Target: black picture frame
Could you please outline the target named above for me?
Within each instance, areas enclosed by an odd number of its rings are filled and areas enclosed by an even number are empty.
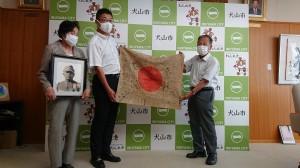
[[[81,96],[84,90],[86,82],[87,60],[88,59],[64,55],[56,54],[51,54],[51,62],[49,74],[49,80],[55,92],[56,96]],[[69,77],[66,72],[70,72],[71,69],[74,73],[67,82],[65,78]]]

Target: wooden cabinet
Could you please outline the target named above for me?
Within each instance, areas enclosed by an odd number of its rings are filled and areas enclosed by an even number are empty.
[[[0,131],[11,130],[16,130],[17,132],[17,145],[19,146],[23,144],[23,102],[21,101],[1,101],[0,104]],[[11,112],[13,114],[7,114],[7,112]]]
[[[0,36],[1,34],[0,43],[0,82],[8,82],[10,95],[11,100],[23,100],[24,118],[24,143],[44,143],[45,113],[45,101],[41,87],[36,74],[40,67],[40,63],[44,48],[48,44],[49,11],[28,10],[8,9],[0,8]]]

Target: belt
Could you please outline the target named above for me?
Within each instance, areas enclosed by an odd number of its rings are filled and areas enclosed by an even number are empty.
[[[211,91],[215,89],[212,87],[204,87],[198,92],[205,91]],[[192,87],[190,89],[192,90],[196,87]]]
[[[107,74],[104,76],[108,77],[119,78],[120,74]]]

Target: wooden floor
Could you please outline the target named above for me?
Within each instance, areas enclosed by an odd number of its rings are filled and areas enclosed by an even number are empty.
[[[206,168],[210,167],[219,168],[297,168],[300,160],[300,144],[292,145],[285,145],[277,143],[256,143],[254,144],[250,144],[250,151],[218,151],[218,161],[217,165],[211,166],[205,165],[205,158],[189,159],[185,158],[186,153],[191,151],[116,151],[112,152],[116,155],[121,157],[122,161],[119,163],[115,163],[105,162],[107,168]],[[11,149],[0,149],[0,168],[49,168],[50,164],[47,152],[44,152],[44,145],[24,145],[24,146]],[[89,162],[90,156],[90,151],[78,151],[76,154],[76,159],[72,165],[77,168],[92,168]]]

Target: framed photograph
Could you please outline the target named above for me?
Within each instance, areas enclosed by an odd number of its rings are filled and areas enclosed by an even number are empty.
[[[264,21],[266,20],[266,12],[267,0],[244,0],[244,4],[245,3],[249,5],[249,20]]]
[[[293,133],[292,129],[290,125],[280,125],[278,126],[281,138],[283,144],[296,144],[295,141],[293,134]]]
[[[86,59],[67,56],[66,55],[52,54],[51,63],[51,67],[49,76],[49,80],[57,96],[81,96],[85,87],[86,73],[86,69],[87,69],[86,65],[87,61]]]
[[[8,87],[8,83],[4,82],[0,82],[0,101],[10,101],[9,91]]]
[[[299,83],[300,75],[300,35],[285,34],[281,34],[279,38],[279,61],[278,80],[278,84],[294,84]]]
[[[18,0],[18,7],[20,8],[35,9],[44,9],[44,5],[45,1],[44,3],[45,0]]]

